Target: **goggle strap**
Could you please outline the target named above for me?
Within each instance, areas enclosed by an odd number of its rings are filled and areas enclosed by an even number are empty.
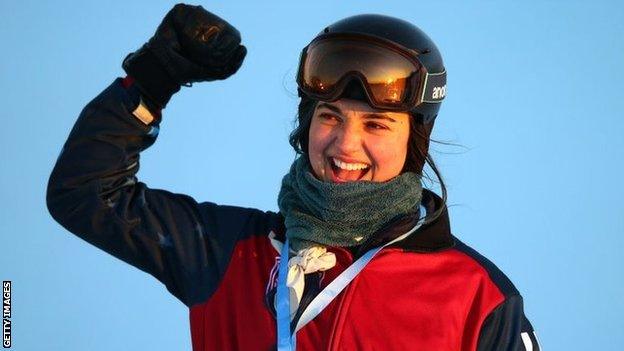
[[[427,73],[425,79],[424,86],[421,97],[420,101],[428,103],[440,103],[444,98],[446,94],[446,71],[439,73]]]

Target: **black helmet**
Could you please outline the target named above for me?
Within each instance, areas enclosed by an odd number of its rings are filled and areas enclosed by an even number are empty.
[[[446,94],[446,72],[439,50],[431,39],[421,29],[406,21],[388,16],[376,14],[363,14],[345,18],[326,27],[303,49],[297,78],[299,95],[316,99],[333,101],[341,97],[357,98],[366,101],[373,106],[390,110],[406,110],[415,115],[416,119],[425,123],[432,122],[437,116],[441,102]],[[381,86],[379,78],[375,83],[361,71],[363,66],[369,70],[376,70],[369,75],[379,77],[381,68],[386,63],[378,52],[390,53],[389,65],[401,60],[403,65],[406,57],[417,65],[414,70],[392,81],[401,80],[401,88],[397,90],[396,86]],[[325,47],[317,49],[323,52],[320,58],[308,58],[308,61],[318,61],[306,64],[307,68],[302,67],[310,47],[321,40],[330,41],[334,45],[327,49]],[[361,49],[363,44],[356,44],[354,50],[351,43],[363,43],[367,46],[376,46],[374,53],[369,49]],[[389,91],[394,92],[395,101],[383,100],[378,96],[389,97]],[[336,54],[340,49],[341,43],[348,43],[349,48],[342,49],[341,54]],[[330,83],[324,86],[322,81],[328,75]],[[310,70],[323,71],[314,75],[308,74]],[[335,68],[346,65],[351,67]],[[331,65],[326,64],[334,60]]]

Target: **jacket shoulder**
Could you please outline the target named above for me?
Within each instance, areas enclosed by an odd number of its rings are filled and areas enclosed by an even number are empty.
[[[499,289],[506,299],[515,295],[519,295],[519,292],[511,281],[494,263],[471,247],[454,237],[455,243],[454,249],[466,255],[475,263],[484,269],[487,273],[491,282]]]
[[[491,261],[471,247],[455,238],[455,245],[454,249],[463,254],[486,272],[490,284],[494,285],[500,292],[502,299],[497,299],[498,303],[490,304],[484,317],[480,322],[476,347],[476,351],[497,350],[532,350],[537,351],[541,350],[537,337],[530,322],[524,314],[523,299],[518,290],[507,276]]]

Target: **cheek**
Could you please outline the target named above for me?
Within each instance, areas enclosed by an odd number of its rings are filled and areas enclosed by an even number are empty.
[[[325,135],[321,127],[313,120],[310,126],[308,140],[308,151],[311,157],[316,154],[321,153],[324,145]]]
[[[370,150],[372,157],[378,168],[379,176],[388,179],[398,175],[403,168],[407,154],[408,135],[399,134],[392,138],[387,138],[374,143],[375,147]]]
[[[309,160],[312,167],[317,176],[321,176],[323,172],[323,166],[324,160],[323,153],[327,147],[331,139],[330,133],[324,128],[313,120],[310,127],[308,142],[308,150]]]

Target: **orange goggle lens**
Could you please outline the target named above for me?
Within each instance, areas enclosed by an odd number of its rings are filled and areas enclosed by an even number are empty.
[[[421,68],[420,64],[397,50],[375,42],[352,39],[333,38],[329,40],[320,40],[309,45],[304,55],[298,78],[300,87],[308,94],[329,100],[337,98],[350,79],[358,79],[362,82],[371,103],[379,108],[398,108],[414,104]]]

